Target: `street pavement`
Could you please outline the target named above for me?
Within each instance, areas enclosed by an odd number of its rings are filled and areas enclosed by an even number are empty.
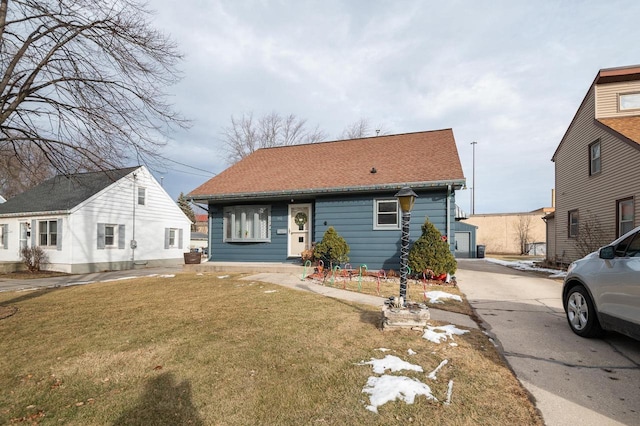
[[[608,333],[603,339],[585,339],[573,334],[567,323],[561,301],[562,283],[530,272],[522,272],[481,259],[459,260],[456,276],[459,287],[483,322],[483,326],[494,339],[518,378],[534,397],[547,425],[640,425],[640,342],[615,333]]]

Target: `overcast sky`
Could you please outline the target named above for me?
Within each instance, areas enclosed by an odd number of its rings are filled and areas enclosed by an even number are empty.
[[[640,64],[640,1],[425,1],[278,1],[150,0],[150,7],[156,10],[155,23],[177,42],[186,59],[181,65],[183,81],[170,89],[176,109],[194,122],[189,130],[174,133],[162,154],[176,162],[167,162],[167,169],[152,171],[175,200],[181,191],[186,194],[213,176],[198,169],[218,173],[226,168],[222,129],[230,124],[230,117],[252,112],[257,117],[273,111],[306,119],[310,127],[320,126],[334,141],[346,126],[362,118],[392,134],[449,128],[453,129],[468,188],[473,186],[472,140],[475,144],[475,213],[530,211],[550,205],[555,173],[551,157],[599,69]],[[469,213],[471,209],[470,189],[456,193],[456,204]]]

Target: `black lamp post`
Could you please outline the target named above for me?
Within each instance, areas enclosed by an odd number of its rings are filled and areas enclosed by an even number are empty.
[[[407,280],[408,270],[409,236],[410,215],[414,204],[415,199],[418,195],[409,187],[404,187],[394,196],[398,199],[402,212],[402,227],[401,246],[400,269],[400,297],[403,304],[406,302]]]

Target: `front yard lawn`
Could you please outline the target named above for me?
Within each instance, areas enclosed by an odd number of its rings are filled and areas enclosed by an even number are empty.
[[[382,331],[377,328],[381,309],[341,301],[273,285],[211,275],[180,274],[174,277],[152,277],[29,292],[0,292],[0,305],[18,308],[13,315],[0,319],[0,424],[131,425],[195,425],[406,424],[543,424],[527,395],[485,335],[476,329],[436,344],[414,331]],[[401,370],[384,374],[407,376],[427,384],[437,402],[418,395],[412,405],[399,401],[378,405],[378,415],[365,407],[371,404],[370,395],[362,392],[370,377],[381,376],[361,362],[392,355],[423,368],[424,372]],[[451,382],[450,405],[445,403]],[[436,378],[427,377],[438,367]]]

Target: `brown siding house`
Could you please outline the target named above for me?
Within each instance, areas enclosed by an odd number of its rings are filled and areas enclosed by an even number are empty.
[[[601,246],[639,225],[638,212],[640,200],[640,66],[634,66],[600,70],[585,97],[553,156],[552,160],[555,164],[556,211],[552,220],[547,220],[547,225],[555,228],[548,233],[548,256],[550,261],[567,263],[583,256],[585,250],[579,248],[580,244],[595,237]]]

